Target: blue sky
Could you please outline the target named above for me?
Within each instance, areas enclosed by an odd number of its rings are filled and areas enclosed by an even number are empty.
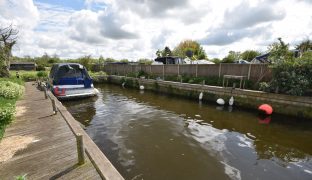
[[[70,8],[76,10],[80,10],[85,8],[85,1],[83,0],[35,0],[34,3],[36,4],[37,2],[44,3],[48,4],[55,5],[67,8]]]
[[[63,58],[75,58],[87,55],[95,57],[101,56],[122,59],[136,60],[140,58],[154,59],[156,50],[168,46],[172,49],[182,41],[188,39],[196,40],[201,43],[209,58],[222,58],[230,51],[256,50],[262,52],[267,50],[268,45],[276,41],[279,36],[292,47],[303,40],[312,39],[312,0],[237,0],[233,1],[223,0],[146,0],[142,1],[137,0],[32,0],[1,0],[0,5],[0,25],[6,25],[13,24],[19,31],[19,39],[12,53],[16,56],[41,56],[45,53],[52,55],[57,55]],[[14,11],[9,10],[14,7]]]

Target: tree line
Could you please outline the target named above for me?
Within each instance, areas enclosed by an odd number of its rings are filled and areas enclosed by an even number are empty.
[[[98,58],[94,58],[89,55],[74,59],[60,59],[57,54],[51,55],[45,53],[40,57],[35,57],[33,58],[29,56],[21,57],[13,57],[11,52],[13,47],[16,43],[18,38],[18,30],[11,25],[3,28],[0,25],[0,77],[9,77],[9,71],[10,61],[17,61],[36,62],[38,70],[43,70],[45,67],[50,66],[55,63],[66,62],[74,62],[81,63],[89,69],[92,64],[102,64],[112,62],[124,62],[126,63],[131,62],[127,59],[123,59],[105,58],[102,55]],[[247,50],[243,52],[231,51],[222,59],[216,58],[209,59],[204,49],[200,43],[196,41],[192,40],[185,40],[181,42],[172,50],[167,46],[161,50],[160,49],[156,51],[156,57],[174,56],[178,56],[184,58],[188,57],[192,60],[198,60],[203,59],[212,61],[215,63],[232,63],[236,60],[242,59],[245,60],[250,61],[262,53],[258,51],[252,50]],[[268,52],[270,52],[270,58],[274,62],[280,62],[279,59],[290,59],[294,56],[293,51],[289,51],[289,44],[284,43],[281,38],[278,38],[278,41],[273,43],[268,46]],[[308,59],[312,59],[312,55],[310,55],[312,50],[312,42],[308,39],[303,41],[296,46],[296,49],[300,52],[300,56]],[[154,60],[143,58],[135,61],[142,64],[151,64]]]

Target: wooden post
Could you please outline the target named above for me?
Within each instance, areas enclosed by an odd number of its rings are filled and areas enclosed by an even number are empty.
[[[196,77],[198,77],[198,64],[196,64]]]
[[[248,77],[248,81],[250,79],[251,69],[251,64],[249,64]]]
[[[219,65],[219,79],[221,76],[221,62]]]
[[[165,74],[165,65],[163,65],[163,80],[165,80],[165,76],[164,78]]]
[[[51,100],[52,101],[52,105],[54,114],[58,114],[57,113],[56,103],[53,97]]]
[[[45,99],[49,98],[48,97],[47,94],[47,90],[44,86],[44,91]]]
[[[178,77],[180,74],[180,65],[178,63]]]
[[[83,140],[83,136],[81,134],[77,133],[76,137],[77,145],[78,162],[78,165],[83,165],[85,162],[84,145]]]

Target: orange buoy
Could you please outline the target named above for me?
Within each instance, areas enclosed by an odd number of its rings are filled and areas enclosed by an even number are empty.
[[[268,115],[271,115],[273,111],[273,108],[269,105],[267,104],[263,104],[259,106],[258,109],[259,110],[263,112]]]

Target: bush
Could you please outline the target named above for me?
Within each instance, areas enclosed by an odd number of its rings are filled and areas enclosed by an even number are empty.
[[[308,61],[302,61],[298,60],[298,61],[290,63],[286,63],[277,65],[273,68],[273,79],[264,89],[263,85],[261,90],[263,90],[269,92],[281,93],[300,96],[305,94],[308,89],[311,88],[312,84],[312,64]]]
[[[16,83],[15,83],[8,81],[0,81],[0,96],[9,99],[16,99],[22,96],[22,95],[24,91],[24,87]]]
[[[1,139],[4,133],[5,128],[12,120],[14,116],[15,109],[14,104],[15,104],[15,100],[11,99],[6,99],[2,97],[0,97],[0,139]]]
[[[266,85],[262,83],[261,89],[269,92],[282,93],[292,95],[304,95],[308,89],[312,87],[312,53],[305,52],[301,58],[296,58],[293,56],[293,52],[289,51],[288,48],[289,45],[284,43],[280,38],[278,38],[279,42],[276,42],[270,45],[270,58],[274,64],[273,65],[273,77],[271,82]]]
[[[0,78],[0,139],[2,138],[6,125],[8,125],[12,120],[14,116],[15,110],[15,103],[18,98],[21,97],[24,91],[24,87],[22,86],[23,82],[19,79],[15,78],[10,79],[8,78]]]
[[[48,73],[45,71],[38,71],[40,72],[36,72],[38,73],[36,74],[38,78],[47,78],[48,77]]]

